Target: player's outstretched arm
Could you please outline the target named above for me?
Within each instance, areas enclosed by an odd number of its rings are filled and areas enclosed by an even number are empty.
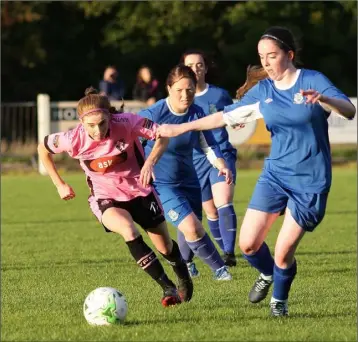
[[[169,138],[160,137],[158,138],[157,138],[151,152],[148,156],[141,170],[140,177],[140,182],[143,186],[147,187],[150,183],[152,176],[154,181],[155,180],[155,176],[153,172],[153,168],[154,166],[160,158],[165,151],[167,147],[169,142]]]
[[[64,181],[59,174],[53,160],[51,153],[47,149],[43,143],[38,144],[38,152],[40,159],[49,175],[52,181],[56,187],[61,199],[69,200],[75,197],[75,193],[71,187],[67,184]]]
[[[223,112],[221,111],[197,120],[185,123],[178,125],[173,125],[167,124],[161,125],[157,131],[157,136],[162,137],[175,137],[184,133],[191,131],[197,131],[210,130],[212,129],[226,126],[223,117]]]
[[[344,99],[325,96],[313,89],[309,89],[307,90],[300,90],[301,94],[306,97],[306,103],[311,103],[313,104],[317,102],[327,111],[332,111],[344,117],[349,120],[353,119],[356,113],[356,109],[351,102]]]

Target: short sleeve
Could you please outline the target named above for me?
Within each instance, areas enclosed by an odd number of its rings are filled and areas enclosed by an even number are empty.
[[[259,82],[245,94],[242,99],[233,104],[229,106],[225,106],[223,118],[227,126],[234,127],[240,124],[246,124],[253,121],[264,117],[260,111],[260,103],[259,86]]]
[[[46,148],[50,153],[55,154],[61,153],[64,152],[71,152],[72,150],[71,138],[72,134],[72,130],[71,130],[67,132],[61,132],[55,133],[48,135],[44,138],[44,144]]]
[[[314,77],[314,89],[320,93],[321,94],[328,97],[346,99],[344,100],[350,101],[348,97],[341,91],[333,85],[333,84],[326,76],[319,72],[317,72],[317,73]]]
[[[156,138],[156,133],[159,126],[159,125],[152,121],[152,116],[149,110],[143,110],[138,113],[138,115],[133,115],[131,119],[132,128],[133,130],[138,136],[143,137],[150,140],[155,140]]]
[[[226,90],[224,90],[223,93],[222,97],[222,101],[224,105],[225,106],[229,106],[229,105],[233,104],[233,102],[232,98]]]
[[[224,107],[224,113],[229,112],[239,107],[250,105],[252,105],[260,101],[260,93],[259,89],[260,85],[260,82],[253,87],[238,101],[230,105]]]

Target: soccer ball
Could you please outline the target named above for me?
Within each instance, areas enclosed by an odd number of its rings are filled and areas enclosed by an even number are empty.
[[[88,323],[92,325],[107,325],[118,324],[123,323],[126,317],[128,308],[127,302],[124,296],[121,292],[114,288],[108,287],[101,287],[92,291],[85,299],[83,309],[84,315]]]

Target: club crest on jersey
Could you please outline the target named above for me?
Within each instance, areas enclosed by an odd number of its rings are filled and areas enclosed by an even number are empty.
[[[125,149],[125,144],[126,144],[124,139],[119,139],[121,140],[118,140],[115,146],[120,152],[123,152]]]
[[[296,104],[302,104],[304,102],[304,98],[302,94],[301,93],[297,93],[294,96],[294,100],[292,101]]]
[[[174,222],[179,218],[179,213],[178,213],[172,209],[170,209],[168,213],[169,218]]]
[[[59,135],[55,135],[53,139],[53,146],[56,148],[60,147],[59,146],[59,140],[60,136]]]
[[[210,104],[209,107],[209,113],[212,114],[218,111],[215,105],[216,104]]]

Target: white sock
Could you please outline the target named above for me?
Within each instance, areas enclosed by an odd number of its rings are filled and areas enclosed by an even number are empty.
[[[271,281],[273,280],[273,276],[271,275],[265,275],[261,273],[260,275],[262,279],[263,277],[264,280]]]
[[[289,301],[287,300],[280,300],[276,299],[273,297],[271,297],[271,299],[270,303],[277,302],[281,302],[286,303]]]

